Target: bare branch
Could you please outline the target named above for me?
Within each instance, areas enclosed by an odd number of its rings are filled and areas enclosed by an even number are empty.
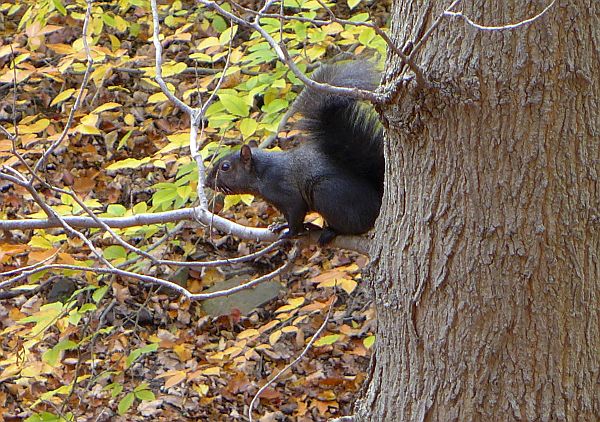
[[[248,411],[248,419],[252,422],[253,420],[252,411],[256,402],[265,389],[271,385],[283,374],[299,362],[306,354],[311,347],[321,334],[329,321],[336,298],[334,295],[330,300],[330,304],[328,312],[323,322],[319,328],[312,337],[308,343],[298,357],[279,372],[270,380],[262,386],[253,398],[250,404]]]
[[[453,12],[449,10],[444,11],[442,15],[449,17],[456,17],[461,18],[468,24],[477,29],[487,31],[497,31],[510,30],[518,28],[532,23],[543,16],[551,7],[555,4],[556,0],[554,0],[538,14],[531,18],[512,24],[508,24],[500,26],[486,26],[476,23],[462,13],[460,12]]]
[[[1,125],[0,126],[0,132],[2,132],[6,137],[8,139],[12,141],[12,140],[16,139],[16,135],[11,133]]]
[[[157,260],[157,264],[166,265],[194,268],[195,267],[213,267],[225,265],[231,265],[255,259],[277,248],[288,241],[281,239],[257,251],[240,257],[227,259],[197,262],[187,262],[167,260]]]
[[[155,48],[155,70],[156,74],[155,79],[158,84],[165,95],[180,109],[191,116],[195,115],[195,110],[186,104],[169,91],[162,77],[162,46],[159,37],[159,29],[160,31],[158,12],[156,0],[151,0],[151,5],[153,20],[153,41]]]
[[[264,241],[271,242],[277,240],[279,236],[266,228],[257,228],[244,226],[212,213],[199,207],[194,207],[164,212],[139,214],[127,217],[105,218],[98,219],[111,228],[123,228],[189,220],[195,220],[205,226],[213,227],[219,231],[233,235],[239,238],[256,241]],[[0,220],[0,230],[20,230],[43,229],[61,227],[58,221],[51,219],[30,219],[26,220]],[[329,246],[357,251],[364,254],[368,254],[368,248],[369,238],[367,234],[362,236],[336,236]],[[88,217],[74,216],[63,216],[62,220],[70,226],[81,228],[103,228],[93,219]],[[311,231],[302,236],[302,242],[308,244],[316,244],[321,231]],[[12,181],[22,183],[16,178],[0,173],[0,179],[5,178]]]
[[[18,275],[0,283],[0,290],[10,287],[11,285],[21,281],[32,275],[43,271],[55,269],[62,269],[100,274],[114,275],[136,279],[140,281],[156,284],[176,291],[192,301],[209,299],[229,295],[258,285],[284,273],[293,263],[300,251],[297,245],[292,251],[288,259],[284,265],[273,271],[244,284],[225,290],[208,293],[203,293],[193,294],[183,287],[173,282],[153,276],[138,274],[133,272],[115,268],[87,267],[75,265],[61,264],[52,264],[40,266],[23,271]]]

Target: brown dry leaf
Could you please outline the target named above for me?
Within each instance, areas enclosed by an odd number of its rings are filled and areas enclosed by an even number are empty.
[[[100,174],[96,170],[91,172],[83,172],[88,174],[82,175],[80,174],[74,181],[73,187],[76,192],[80,194],[87,195],[96,188],[96,183],[95,178]]]
[[[44,260],[50,257],[55,254],[58,250],[57,248],[52,248],[44,250],[31,251],[28,256],[28,264],[32,264],[43,261]]]
[[[0,243],[0,263],[4,263],[8,262],[11,257],[29,250],[29,245],[19,245],[4,243]]]
[[[165,388],[169,388],[174,386],[185,380],[187,376],[187,373],[183,371],[175,371],[165,382],[164,386]]]

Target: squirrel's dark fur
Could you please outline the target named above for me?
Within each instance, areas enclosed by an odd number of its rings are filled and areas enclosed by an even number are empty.
[[[304,218],[307,212],[315,211],[322,215],[327,225],[318,242],[324,245],[337,234],[361,234],[372,228],[379,213],[383,188],[384,162],[381,126],[373,110],[355,99],[305,88],[294,104],[295,110],[303,116],[298,125],[306,134],[308,139],[296,148],[280,152],[266,151],[244,145],[241,150],[230,154],[218,161],[208,174],[207,185],[225,193],[246,193],[260,196],[280,210],[286,218],[289,230],[285,236],[292,236],[304,231]],[[340,64],[321,66],[313,75],[314,80],[332,85],[372,90],[377,86],[377,74],[370,63],[353,61]]]

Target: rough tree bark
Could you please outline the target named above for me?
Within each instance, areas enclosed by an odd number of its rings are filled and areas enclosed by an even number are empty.
[[[596,0],[559,0],[540,20],[509,31],[480,31],[457,18],[445,18],[417,57],[434,86],[425,90],[405,92],[383,114],[388,127],[386,189],[372,253],[375,260],[371,286],[376,302],[378,318],[377,340],[370,375],[355,414],[360,421],[533,420],[593,421],[600,416],[600,327],[600,3]],[[462,2],[457,9],[478,23],[488,25],[512,23],[534,16],[549,4],[550,0],[477,1]],[[395,0],[391,32],[399,46],[418,38],[448,4],[426,0]],[[387,65],[387,79],[396,74],[400,64],[392,57]]]

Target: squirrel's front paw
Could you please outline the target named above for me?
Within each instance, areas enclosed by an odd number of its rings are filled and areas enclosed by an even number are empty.
[[[288,228],[289,227],[287,223],[274,223],[268,226],[268,230],[269,230],[274,233],[279,233]]]

